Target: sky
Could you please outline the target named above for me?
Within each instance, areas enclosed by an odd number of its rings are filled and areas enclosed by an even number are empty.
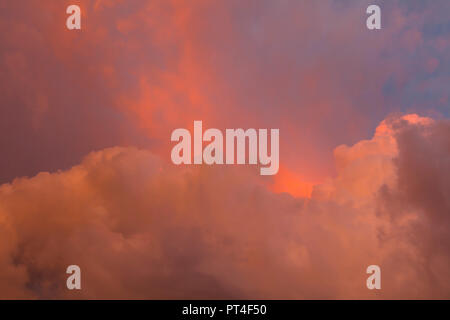
[[[218,1],[116,0],[12,1],[0,0],[0,265],[0,297],[35,299],[183,298],[308,299],[446,299],[450,298],[450,101],[450,29],[448,0],[419,1],[331,0],[317,1],[279,0]],[[171,161],[171,132],[177,128],[193,129],[193,121],[202,119],[204,128],[278,128],[280,132],[280,171],[274,176],[261,176],[256,166],[175,166]],[[69,291],[65,286],[67,265],[78,264],[82,271],[83,290]],[[366,7],[378,3],[382,13],[382,30],[366,29]],[[78,4],[82,11],[81,30],[66,30],[67,5]],[[382,269],[382,290],[368,290],[366,268],[374,263]]]

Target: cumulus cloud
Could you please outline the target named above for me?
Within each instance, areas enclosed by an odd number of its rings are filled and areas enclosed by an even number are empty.
[[[427,125],[420,125],[410,126],[402,123],[395,137],[398,143],[398,155],[393,162],[396,170],[396,186],[385,186],[379,191],[378,206],[378,215],[389,220],[390,225],[379,230],[381,238],[386,241],[407,243],[411,245],[410,250],[398,256],[390,258],[389,263],[395,264],[399,261],[408,263],[410,272],[427,284],[426,290],[407,278],[397,279],[400,286],[409,281],[411,289],[417,295],[421,297],[448,298],[450,279],[448,269],[450,262],[450,238],[448,234],[450,223],[450,123],[447,119]]]
[[[314,187],[311,198],[297,198],[285,193],[275,193],[268,188],[268,183],[253,167],[173,166],[145,149],[115,147],[91,153],[78,165],[68,170],[51,173],[43,172],[32,178],[19,178],[0,187],[0,297],[5,298],[330,298],[450,298],[449,264],[449,195],[450,123],[416,116],[386,118],[379,126],[373,138],[350,146],[339,146],[335,151],[338,176]],[[365,287],[366,266],[377,263],[382,269],[382,291],[372,292]],[[71,264],[80,265],[82,272],[82,291],[67,291],[65,268]]]

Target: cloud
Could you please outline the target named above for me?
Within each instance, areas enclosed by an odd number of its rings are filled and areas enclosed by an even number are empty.
[[[411,244],[411,251],[399,257],[391,257],[390,262],[394,264],[401,259],[408,263],[412,272],[427,283],[426,290],[414,283],[410,287],[419,297],[448,298],[450,274],[445,270],[450,262],[450,239],[448,232],[450,220],[450,123],[447,119],[429,125],[409,126],[404,124],[398,129],[397,138],[399,149],[397,158],[393,162],[397,171],[395,187],[384,186],[380,191],[378,201],[378,214],[390,221],[389,232],[384,228],[380,230],[382,238],[391,241],[401,241]],[[409,280],[402,278],[401,283]]]
[[[449,298],[449,239],[447,231],[449,226],[449,122],[410,116],[388,118],[379,125],[373,138],[348,147],[340,146],[335,151],[338,176],[314,188],[310,198],[297,198],[285,193],[275,193],[268,188],[268,181],[252,166],[175,166],[148,151],[135,148],[114,147],[89,154],[81,163],[68,170],[51,173],[43,172],[31,178],[19,178],[0,187],[0,266],[0,294],[2,298],[297,298]],[[82,291],[67,291],[65,268],[71,264],[80,265],[82,272]],[[369,291],[365,286],[367,265],[378,264],[382,270],[382,291]]]
[[[245,298],[449,298],[448,246],[449,178],[448,122],[411,115],[386,118],[367,141],[377,123],[391,111],[419,110],[421,114],[448,112],[448,27],[448,1],[383,1],[383,33],[366,33],[363,16],[369,0],[348,2],[264,1],[130,1],[73,0],[83,8],[82,33],[65,30],[66,2],[29,0],[26,6],[16,1],[1,2],[0,63],[0,183],[0,201],[0,298]],[[207,128],[280,128],[281,167],[278,176],[263,179],[253,167],[175,167],[169,164],[170,132],[177,127],[191,127],[194,120],[203,120]],[[370,263],[382,266],[382,292],[369,292],[365,287],[365,269]],[[65,290],[65,268],[72,263],[82,267],[82,292]]]
[[[191,126],[194,120],[202,120],[208,128],[279,128],[281,133],[280,150],[286,175],[280,174],[277,189],[301,195],[310,195],[311,185],[334,173],[332,149],[342,143],[352,144],[369,136],[379,121],[392,111],[412,111],[427,115],[430,109],[442,113],[448,112],[448,66],[445,62],[448,55],[447,9],[450,3],[446,0],[437,0],[425,5],[410,1],[382,1],[384,27],[380,33],[371,33],[365,27],[365,10],[371,1],[279,1],[209,1],[123,0],[107,1],[73,0],[70,4],[80,4],[82,11],[82,32],[67,31],[65,25],[67,1],[47,1],[29,0],[26,6],[12,0],[1,4],[0,61],[0,148],[7,156],[0,158],[0,182],[7,182],[18,176],[32,176],[39,172],[70,168],[89,152],[113,146],[139,146],[161,156],[168,154],[170,132],[177,128]],[[291,174],[302,179],[303,188],[295,188],[286,176]]]

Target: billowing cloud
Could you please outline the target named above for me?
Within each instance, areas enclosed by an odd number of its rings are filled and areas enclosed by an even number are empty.
[[[391,117],[381,122],[372,139],[334,149],[338,176],[314,187],[310,198],[297,198],[285,193],[275,193],[268,188],[268,182],[252,166],[175,166],[148,151],[135,148],[114,147],[89,154],[81,163],[68,170],[51,173],[43,172],[32,178],[19,178],[0,187],[0,297],[5,298],[300,298],[450,298],[449,218],[450,122],[409,115]],[[71,264],[80,265],[82,272],[82,291],[67,291],[65,268]],[[366,267],[372,264],[380,265],[382,272],[382,290],[376,292],[366,289]]]
[[[94,0],[49,1],[29,0],[25,5],[18,1],[0,1],[0,184],[0,298],[450,298],[449,248],[449,122],[413,115],[384,117],[391,112],[414,112],[440,119],[448,115],[449,51],[448,0],[381,1],[383,30],[370,33],[364,26],[365,10],[370,1],[260,1]],[[202,120],[207,128],[280,128],[280,172],[274,177],[261,177],[255,167],[177,167],[170,164],[170,133],[178,127],[192,128],[193,120]],[[82,8],[82,32],[65,30],[66,6],[76,3]],[[382,292],[367,291],[365,268],[372,263],[382,267]],[[82,269],[82,291],[67,291],[65,267],[77,263]]]

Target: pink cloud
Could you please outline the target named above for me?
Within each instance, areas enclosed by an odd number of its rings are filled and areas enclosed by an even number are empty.
[[[297,298],[449,298],[448,265],[449,186],[448,168],[450,128],[448,122],[410,116],[390,118],[381,123],[374,137],[350,147],[337,147],[335,154],[339,168],[337,177],[315,187],[310,199],[296,198],[284,193],[272,193],[257,171],[246,167],[176,167],[145,150],[115,147],[91,153],[78,165],[69,170],[52,173],[43,172],[32,178],[21,178],[0,187],[0,227],[0,262],[3,271],[0,285],[2,298]],[[382,267],[383,291],[373,293],[365,288],[365,269],[372,263]],[[82,269],[83,289],[77,293],[65,289],[65,267],[77,263]]]

